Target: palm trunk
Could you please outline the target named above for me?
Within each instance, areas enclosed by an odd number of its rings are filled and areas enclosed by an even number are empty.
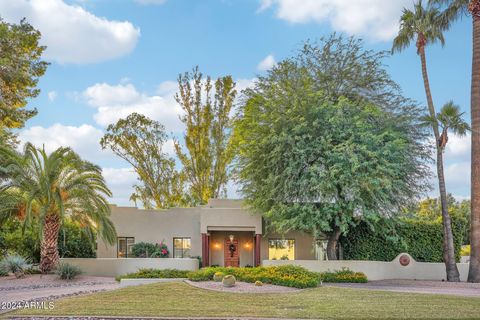
[[[58,238],[60,226],[60,217],[56,214],[48,214],[45,219],[42,238],[41,245],[41,250],[40,269],[42,273],[46,273],[51,272],[55,268],[58,263],[59,259],[58,246]]]
[[[480,282],[480,19],[477,14],[473,14],[473,48],[472,71],[471,96],[472,143],[471,164],[471,233],[470,237],[471,252],[468,279],[469,282]]]
[[[440,135],[437,121],[436,120],[432,122],[432,128],[434,133],[437,158],[437,172],[441,204],[441,208],[443,228],[443,257],[446,268],[447,281],[457,282],[460,281],[460,275],[456,264],[455,257],[454,240],[450,217],[448,211],[447,195],[443,167],[443,150],[439,145]],[[425,51],[423,46],[421,46],[417,49],[421,59],[423,77],[429,113],[432,119],[436,119],[436,114],[430,89],[426,61]]]
[[[328,239],[327,246],[327,254],[328,260],[338,260],[337,253],[338,243],[341,233],[339,226],[335,226],[332,231]]]

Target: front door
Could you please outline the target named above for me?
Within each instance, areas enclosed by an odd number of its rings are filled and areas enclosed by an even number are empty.
[[[224,252],[224,266],[227,267],[239,267],[240,263],[239,258],[239,250],[238,241],[239,240],[235,239],[232,241],[228,238],[225,239]]]

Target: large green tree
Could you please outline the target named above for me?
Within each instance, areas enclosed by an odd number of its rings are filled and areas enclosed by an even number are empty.
[[[12,132],[8,129],[15,129],[23,127],[25,122],[37,113],[36,109],[30,110],[26,110],[25,108],[29,99],[36,97],[39,93],[37,86],[38,80],[45,72],[48,64],[40,58],[45,48],[39,45],[41,34],[24,20],[17,24],[10,24],[3,21],[0,16],[0,141],[7,141],[12,142]]]
[[[431,126],[434,136],[436,155],[436,168],[440,195],[444,233],[444,241],[443,246],[447,277],[447,281],[460,281],[460,275],[455,260],[454,243],[451,218],[448,212],[447,195],[444,172],[443,157],[447,137],[447,133],[445,130],[440,134],[439,122],[436,117],[436,112],[430,87],[427,67],[425,50],[426,46],[438,42],[444,44],[443,30],[444,26],[441,13],[437,8],[432,6],[424,7],[422,1],[420,0],[414,4],[413,10],[405,9],[400,20],[401,26],[398,34],[393,43],[392,52],[401,51],[410,46],[415,40],[417,49],[417,53],[420,57],[422,74],[427,101],[429,117],[428,125]],[[461,133],[465,134],[464,129]]]
[[[113,225],[109,218],[110,208],[106,197],[111,195],[110,191],[106,185],[100,167],[83,160],[69,148],[59,148],[50,154],[27,143],[22,154],[4,148],[0,150],[0,155],[6,159],[1,170],[6,173],[8,178],[0,188],[0,216],[10,216],[14,215],[23,217],[26,225],[30,225],[35,218],[40,222],[41,239],[40,252],[40,268],[42,272],[50,272],[57,264],[59,259],[58,242],[59,233],[63,220],[67,217],[72,221],[78,222],[92,230],[96,230],[107,243],[114,244],[116,239],[116,233]]]
[[[334,35],[316,44],[307,43],[298,55],[280,63],[257,81],[254,88],[246,91],[246,102],[241,108],[235,134],[240,142],[237,162],[238,180],[248,204],[264,214],[274,227],[282,231],[293,229],[306,231],[318,237],[321,233],[329,235],[327,249],[328,259],[337,259],[337,245],[340,236],[361,220],[374,221],[377,217],[395,215],[401,207],[413,201],[419,193],[425,190],[424,177],[429,175],[426,163],[429,154],[424,145],[425,134],[419,125],[419,108],[400,94],[399,89],[384,70],[382,60],[388,53],[378,53],[362,49],[362,42],[351,38],[347,39]]]
[[[480,282],[480,0],[430,0],[430,3],[444,6],[443,19],[444,26],[447,28],[455,21],[463,16],[468,15],[472,16],[473,44],[471,90],[471,107],[470,105],[472,140],[471,171],[471,251],[468,282]]]
[[[186,73],[178,77],[179,92],[176,96],[176,100],[185,112],[180,118],[186,127],[184,147],[176,140],[175,147],[177,155],[181,162],[189,183],[192,195],[198,202],[205,203],[211,198],[217,198],[226,196],[226,187],[229,177],[229,166],[234,156],[235,144],[232,134],[233,119],[231,115],[236,95],[235,84],[231,76],[219,77],[213,84],[210,77],[203,78],[197,67],[190,73]],[[212,99],[212,89],[214,94]]]
[[[128,162],[137,173],[140,184],[134,186],[134,192],[131,196],[131,200],[141,202],[145,208],[165,208],[188,205],[189,201],[184,192],[184,178],[182,173],[177,171],[175,167],[175,160],[165,152],[165,145],[168,139],[163,125],[140,114],[133,113],[124,119],[120,119],[117,123],[109,125],[106,133],[100,142],[103,149],[110,149],[118,156]]]

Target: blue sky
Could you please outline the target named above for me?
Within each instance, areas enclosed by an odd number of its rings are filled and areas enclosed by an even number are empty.
[[[334,31],[364,38],[367,49],[388,50],[398,25],[397,21],[403,7],[411,7],[412,0],[352,0],[347,4],[341,0],[72,0],[0,0],[0,16],[10,22],[17,22],[23,16],[43,33],[43,44],[49,46],[44,57],[52,63],[40,83],[41,94],[29,104],[39,109],[39,115],[28,122],[27,127],[20,132],[21,141],[31,141],[50,150],[62,145],[70,145],[84,157],[99,164],[104,168],[106,178],[114,193],[113,202],[127,206],[135,176],[129,166],[108,152],[101,152],[98,141],[107,125],[134,111],[143,113],[163,123],[169,132],[180,135],[183,129],[178,119],[179,108],[173,100],[177,75],[199,65],[202,72],[213,77],[230,74],[236,79],[240,88],[245,88],[274,63],[294,54],[304,40],[317,39]],[[437,108],[451,99],[461,106],[469,120],[471,53],[471,21],[466,17],[446,33],[446,47],[438,45],[428,48],[428,64],[432,89]],[[460,198],[469,197],[470,150],[469,137],[461,139],[452,135],[446,154],[447,190]],[[425,98],[419,60],[413,47],[385,61],[392,76],[401,86],[407,96],[425,104]],[[234,187],[230,185],[229,196],[236,196]],[[172,152],[172,143],[166,146],[167,151]]]

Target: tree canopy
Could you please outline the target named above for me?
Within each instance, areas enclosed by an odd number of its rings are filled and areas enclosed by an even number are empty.
[[[423,142],[426,136],[419,124],[419,108],[412,102],[402,96],[398,87],[390,78],[381,63],[387,53],[364,50],[359,40],[334,35],[315,44],[307,43],[298,55],[280,63],[264,77],[259,78],[254,88],[246,91],[246,103],[241,107],[235,133],[239,141],[239,150],[237,162],[239,184],[248,204],[265,215],[274,227],[282,231],[293,229],[302,230],[318,236],[322,233],[330,235],[328,252],[330,260],[335,258],[335,247],[340,234],[347,232],[349,227],[363,219],[374,219],[380,215],[394,215],[402,207],[416,199],[417,195],[426,190],[424,178],[428,176],[429,151]]]
[[[29,99],[36,97],[39,93],[39,89],[36,88],[39,78],[45,73],[48,63],[42,60],[41,56],[46,47],[39,45],[41,34],[24,20],[17,24],[6,23],[0,17],[0,139],[4,141],[12,138],[11,132],[7,129],[21,128],[27,120],[37,113],[36,109],[30,110],[26,110],[25,108]]]

